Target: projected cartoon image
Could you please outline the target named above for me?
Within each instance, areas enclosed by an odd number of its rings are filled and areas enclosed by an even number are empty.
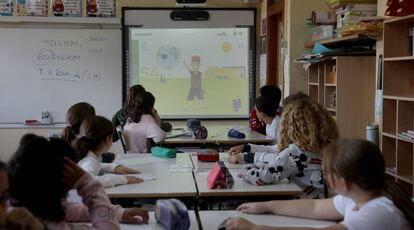
[[[159,114],[163,116],[171,116],[194,117],[198,115],[217,116],[241,116],[248,115],[249,109],[249,51],[248,47],[249,32],[247,28],[186,29],[141,29],[131,30],[131,46],[130,51],[132,84],[142,84],[145,88],[153,93],[156,99],[156,106]]]
[[[177,66],[179,62],[180,58],[180,51],[174,46],[163,46],[159,48],[159,49],[156,56],[156,62],[162,69],[166,70],[171,69]],[[165,74],[161,73],[160,74],[160,82],[162,83],[166,83],[166,81]]]
[[[202,72],[200,72],[200,68],[201,64],[200,61],[200,56],[196,55],[195,55],[191,57],[191,69],[186,62],[183,62],[190,74],[191,82],[191,87],[187,97],[187,101],[193,101],[195,96],[197,99],[201,100],[205,99],[203,95],[204,91],[202,87]]]

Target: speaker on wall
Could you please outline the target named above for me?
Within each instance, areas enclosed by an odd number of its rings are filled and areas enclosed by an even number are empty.
[[[209,15],[208,11],[202,10],[175,10],[170,13],[170,18],[175,21],[204,21],[208,20],[210,15]]]

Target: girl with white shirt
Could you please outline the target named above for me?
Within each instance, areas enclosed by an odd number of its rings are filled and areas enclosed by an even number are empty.
[[[308,200],[274,201],[243,204],[236,209],[241,212],[255,214],[266,213],[324,220],[341,221],[336,224],[321,229],[344,230],[387,230],[391,229],[408,230],[414,228],[414,205],[408,193],[392,180],[386,180],[384,158],[377,146],[365,140],[353,140],[349,139],[334,142],[326,147],[323,151],[323,168],[329,185],[338,195],[330,199]],[[242,218],[232,218],[226,222],[226,229],[281,229],[276,227],[255,225]],[[292,229],[312,229],[305,227]]]
[[[112,146],[112,134],[113,130],[111,122],[105,118],[100,116],[93,116],[85,119],[80,127],[79,133],[80,137],[73,142],[72,146],[76,151],[80,160],[78,164],[81,168],[93,176],[106,188],[124,184],[139,183],[144,180],[134,176],[120,175],[118,174],[131,174],[138,173],[138,171],[113,163],[108,164],[106,163],[100,163],[100,156],[104,153]]]

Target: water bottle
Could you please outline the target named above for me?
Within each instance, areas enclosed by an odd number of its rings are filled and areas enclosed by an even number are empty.
[[[366,140],[367,140],[373,143],[378,146],[379,146],[379,128],[378,124],[369,122],[366,127]]]

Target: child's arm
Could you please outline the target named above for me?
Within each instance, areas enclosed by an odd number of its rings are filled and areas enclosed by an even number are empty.
[[[187,69],[188,71],[192,71],[191,70],[187,63],[183,61],[183,63]]]
[[[118,175],[114,174],[103,174],[105,175],[98,176],[94,176],[94,179],[98,180],[101,183],[104,188],[112,187],[120,185],[130,184],[135,183],[139,183],[143,182],[143,180],[135,176]]]
[[[69,187],[73,184],[73,188],[77,190],[79,195],[83,198],[83,202],[88,208],[88,213],[92,226],[81,225],[79,226],[72,226],[71,230],[72,229],[120,229],[119,224],[119,220],[114,212],[112,208],[109,200],[102,186],[99,182],[95,180],[87,173],[86,173],[78,166],[73,162],[67,159],[66,160],[64,171],[64,178]],[[61,229],[65,226],[55,226]],[[60,225],[64,224],[63,221]]]
[[[100,163],[101,173],[107,173],[126,174],[134,174],[141,173],[138,171],[115,163]]]
[[[166,139],[166,134],[157,124],[154,119],[150,119],[145,129],[147,139],[148,138],[154,139],[152,140],[156,143],[157,143]]]
[[[339,224],[334,224],[334,225],[322,228],[316,227],[317,228],[307,227],[278,227],[268,226],[258,225],[254,224],[247,220],[243,218],[238,217],[236,218],[232,218],[226,221],[225,225],[226,229],[237,230],[312,230],[316,229],[321,230],[347,230],[343,225]]]
[[[342,219],[343,217],[336,209],[333,202],[333,198],[328,199],[303,199],[283,201],[270,201],[266,202],[246,203],[243,204],[238,207],[237,210],[243,213],[257,214],[264,213],[269,213],[277,215],[281,215],[314,219],[319,219],[336,221]]]
[[[301,172],[301,169],[299,169],[295,162],[300,159],[300,155],[302,154],[297,147],[294,147],[291,145],[274,158],[268,163],[263,166],[258,167],[256,166],[248,165],[244,167],[242,172],[244,180],[252,184],[261,185],[267,184],[276,183],[292,175],[295,175]],[[263,163],[262,161],[257,163]]]

